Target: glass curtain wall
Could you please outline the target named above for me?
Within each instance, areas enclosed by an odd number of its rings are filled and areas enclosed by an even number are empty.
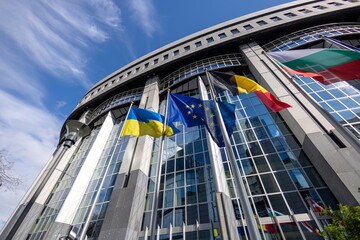
[[[231,137],[233,148],[254,213],[259,219],[264,239],[281,239],[281,235],[288,239],[301,239],[300,230],[308,239],[323,239],[303,226],[309,224],[315,228],[315,224],[311,221],[295,224],[291,220],[285,221],[277,219],[283,215],[308,213],[307,198],[311,197],[322,206],[330,206],[335,208],[337,203],[329,190],[302,150],[293,134],[279,114],[271,112],[257,97],[254,93],[237,95],[233,97],[229,92],[223,92],[219,96],[222,101],[236,104],[237,129]],[[242,220],[241,208],[235,194],[234,186],[225,151],[222,151],[227,180],[233,200],[236,218]],[[277,225],[262,224],[267,217],[271,217],[276,222],[282,223]],[[237,70],[237,74],[256,80],[245,68],[242,72]],[[239,227],[239,233],[245,239],[246,229]]]
[[[94,142],[99,131],[101,127],[97,127],[92,130],[91,134],[83,139],[80,145],[75,152],[66,166],[62,174],[45,203],[45,206],[29,234],[27,238],[29,240],[38,240],[45,239],[46,234],[54,222],[56,217],[62,206],[72,186],[75,179],[83,164],[83,162],[86,158],[91,147]]]
[[[264,239],[301,239],[301,231],[308,239],[323,239],[315,233],[309,230],[308,225],[317,229],[315,222],[310,220],[296,224],[291,219],[292,212],[296,214],[308,213],[309,206],[306,200],[310,197],[323,206],[330,206],[335,209],[337,202],[303,151],[293,134],[279,114],[271,112],[254,94],[243,94],[233,97],[227,91],[219,95],[219,100],[236,104],[237,129],[231,137],[233,148],[253,210],[259,221],[259,227]],[[205,133],[206,129],[202,127],[185,128],[179,124],[180,133],[165,140],[164,159],[162,166],[157,222],[161,229],[175,227],[187,226],[192,225],[196,231],[186,232],[186,239],[202,239],[200,235],[207,239],[212,237],[212,223],[217,223],[215,192],[208,148]],[[158,158],[159,140],[154,144],[147,199],[142,226],[143,234],[149,228],[152,211],[156,165]],[[242,227],[243,218],[239,201],[235,193],[234,186],[225,151],[221,149],[228,184],[233,202],[235,215],[239,222],[238,231],[242,238],[246,240],[246,229]],[[194,79],[182,85],[174,92],[186,95],[198,97],[197,80]],[[237,69],[237,74],[246,76],[255,80],[246,68]],[[171,231],[179,239],[183,238],[182,227]],[[207,230],[197,231],[199,224],[207,223]],[[269,226],[266,221],[270,218],[274,222],[281,222],[278,224]],[[170,239],[169,234],[162,234],[160,239]],[[288,216],[287,220],[283,220],[282,215]]]
[[[312,98],[316,104],[318,104],[346,129],[358,139],[360,140],[360,80],[355,80],[347,82],[340,82],[327,85],[322,84],[311,78],[307,78],[300,76],[292,78],[296,84],[300,86],[304,92]],[[352,24],[354,25],[332,26],[325,26],[312,28],[308,30],[307,34],[299,32],[283,37],[265,45],[264,48],[273,51],[285,51],[295,48],[299,49],[302,45],[307,44],[308,48],[342,48],[335,44],[322,39],[323,36],[342,39],[345,38],[343,42],[350,45],[356,46],[360,46],[360,40],[358,34],[360,33],[360,29],[359,25]],[[284,43],[286,38],[288,41]]]
[[[209,153],[205,131],[205,127],[198,127],[186,128],[181,124],[176,126],[181,132],[165,140],[163,155],[163,160],[161,170],[161,178],[157,216],[157,225],[162,229],[169,229],[171,224],[173,228],[172,239],[184,239],[182,230],[183,226],[193,226],[193,231],[186,232],[186,239],[211,239],[211,222],[218,222],[216,211],[215,193]],[[150,223],[155,187],[156,168],[159,156],[159,151],[160,139],[156,139],[153,148],[149,178],[147,198],[141,230],[146,232],[146,228],[150,228]],[[199,98],[199,93],[197,89],[197,80],[193,79],[192,81],[185,83],[174,92],[194,97]],[[162,234],[159,239],[170,239],[169,234]],[[163,114],[165,107],[165,101],[163,101],[161,107]],[[204,230],[198,230],[198,225],[202,225]]]
[[[91,207],[95,205],[92,215],[89,219],[89,224],[86,233],[87,238],[96,239],[98,238],[103,222],[112,193],[114,186],[123,158],[129,137],[120,137],[121,132],[125,118],[123,115],[121,118],[117,119],[110,136],[107,141],[105,148],[103,150],[102,154],[87,188],[73,222],[73,231],[77,233],[77,236],[80,236],[90,211]],[[100,194],[96,202],[95,201],[96,195],[100,190]],[[101,184],[104,177],[105,179],[102,185]],[[108,170],[105,176],[105,174],[107,167]]]

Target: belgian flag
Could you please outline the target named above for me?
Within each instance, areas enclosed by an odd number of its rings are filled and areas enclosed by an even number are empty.
[[[264,88],[260,85],[254,81],[244,76],[236,75],[232,75],[219,72],[213,71],[209,73],[209,80],[215,88],[217,92],[228,90],[232,93],[233,96],[243,93],[248,94],[254,92],[261,101],[269,108],[274,112],[277,112],[284,109],[291,107],[290,105],[286,103],[279,100]]]

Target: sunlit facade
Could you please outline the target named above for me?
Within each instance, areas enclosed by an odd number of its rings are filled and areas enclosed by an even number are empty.
[[[227,91],[218,95],[219,100],[236,105],[236,130],[231,136],[231,143],[259,232],[262,239],[323,239],[315,230],[321,231],[328,220],[314,211],[309,198],[321,206],[337,209],[338,204],[359,205],[360,199],[360,80],[324,85],[310,78],[288,76],[267,56],[265,52],[312,48],[337,48],[338,46],[324,40],[322,36],[332,37],[354,46],[360,47],[360,2],[353,0],[297,1],[234,19],[186,37],[152,52],[132,62],[98,82],[83,98],[68,118],[81,121],[91,128],[91,134],[80,139],[62,155],[54,171],[48,179],[41,178],[59,156],[66,131],[65,123],[60,135],[59,147],[2,231],[0,239],[150,239],[151,235],[164,239],[250,239],[229,162],[228,154],[224,148],[218,148],[204,127],[185,128],[181,123],[176,126],[182,132],[165,139],[162,152],[161,140],[150,137],[119,137],[131,102],[140,107],[165,114],[167,91],[203,99],[211,98],[205,69],[247,76],[293,107],[274,114],[252,93],[233,96]],[[44,186],[36,198],[31,198],[42,181]],[[161,173],[156,170],[162,154]],[[160,173],[159,192],[155,183]],[[152,219],[157,220],[152,230]],[[159,203],[154,207],[155,197]]]

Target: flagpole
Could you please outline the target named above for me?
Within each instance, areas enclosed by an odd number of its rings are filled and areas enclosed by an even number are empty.
[[[301,236],[303,240],[306,240],[306,238],[297,219],[296,218],[296,217],[292,209],[290,209],[290,214],[291,218],[295,223],[299,230]]]
[[[233,174],[235,185],[238,187],[234,188],[237,190],[241,205],[249,232],[250,238],[252,240],[261,239],[257,226],[255,219],[252,212],[250,203],[247,196],[245,187],[243,182],[241,176],[239,169],[237,165],[235,156],[233,152],[231,143],[225,127],[224,122],[221,115],[214,89],[210,81],[209,80],[210,91],[214,102],[215,108],[216,117],[218,122],[224,139],[226,151],[228,153],[229,161]],[[208,71],[206,69],[206,76],[210,80]]]
[[[101,192],[101,188],[102,188],[105,182],[106,176],[110,168],[111,162],[113,158],[116,151],[116,146],[119,141],[120,143],[121,136],[125,126],[125,123],[127,119],[133,104],[133,102],[131,102],[130,106],[128,111],[123,125],[119,136],[120,136],[118,140],[117,140],[113,151],[110,158],[109,159],[108,164],[103,175],[103,179],[102,179],[99,187],[94,200],[92,204],[88,215],[86,218],[83,229],[82,228],[81,234],[79,238],[79,240],[83,240],[85,237],[87,230],[88,227],[94,211],[97,201],[99,198]]]
[[[355,51],[357,51],[345,45],[341,45],[343,44],[337,42],[332,39],[322,35],[321,38],[322,39],[326,41],[328,41],[337,46],[347,50]]]
[[[160,185],[161,177],[161,169],[163,158],[163,151],[165,136],[165,132],[167,123],[168,107],[168,102],[170,91],[170,89],[168,89],[166,102],[165,113],[164,119],[163,130],[160,142],[159,153],[156,176],[155,187],[154,197],[153,204],[153,208],[152,206],[153,211],[151,216],[150,227],[151,234],[150,235],[150,240],[155,240],[155,235],[157,215],[159,196]]]

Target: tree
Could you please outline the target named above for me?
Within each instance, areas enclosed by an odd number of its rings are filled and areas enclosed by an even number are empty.
[[[355,240],[360,239],[360,206],[353,206],[351,207],[343,205],[339,205],[339,211],[333,211],[330,209],[324,209],[320,214],[326,215],[332,218],[332,223],[324,227],[325,232],[334,239],[341,240]]]
[[[4,150],[0,150],[0,189],[3,188],[6,190],[10,190],[14,191],[17,186],[22,183],[21,179],[16,177],[11,174],[11,170],[14,164],[14,162],[9,160],[7,156],[7,152]]]

